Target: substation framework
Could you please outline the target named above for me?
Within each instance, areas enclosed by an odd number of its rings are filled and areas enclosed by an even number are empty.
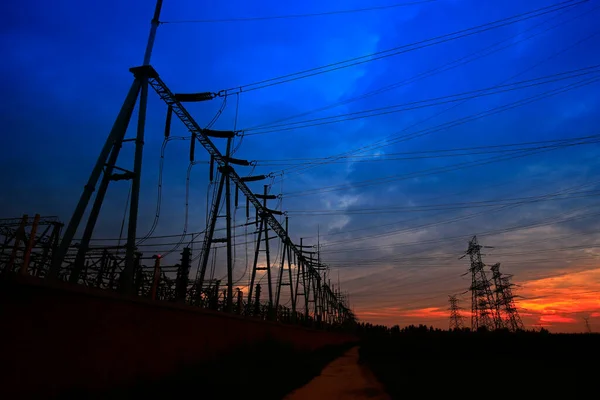
[[[307,249],[314,246],[295,245],[289,236],[287,215],[284,228],[275,216],[284,213],[267,208],[267,200],[276,198],[265,185],[262,195],[251,190],[247,183],[268,179],[266,175],[241,177],[233,166],[249,166],[250,162],[231,157],[232,139],[238,134],[233,131],[219,131],[201,128],[181,103],[212,100],[220,95],[215,93],[174,94],[166,85],[152,66],[144,65],[130,69],[134,76],[134,80],[61,240],[59,236],[62,225],[56,218],[43,218],[36,216],[27,233],[28,218],[0,221],[0,233],[4,235],[0,267],[4,275],[19,274],[34,274],[38,277],[118,291],[123,294],[149,297],[153,299],[174,301],[272,320],[330,327],[352,324],[355,318],[339,288],[334,288],[326,279],[327,267]],[[210,176],[212,181],[216,168],[218,176],[216,195],[207,218],[197,277],[190,282],[191,248],[183,248],[180,264],[170,267],[161,266],[161,256],[144,257],[138,250],[137,224],[148,91],[150,86],[166,104],[168,109],[165,137],[170,135],[171,118],[174,113],[191,133],[190,162],[194,161],[196,144],[200,143],[210,156]],[[127,236],[123,255],[114,247],[91,247],[90,242],[110,182],[130,179],[132,186],[128,208]],[[234,296],[232,241],[232,184],[237,207],[240,193],[245,197],[247,220],[252,206],[255,212],[258,234],[247,297],[238,289]],[[206,271],[213,244],[226,243],[227,282],[225,292],[220,292],[220,281],[206,279]],[[135,144],[133,172],[119,167],[117,163],[122,145],[131,141]],[[273,278],[269,243],[273,238],[281,240],[282,248],[278,276]],[[136,137],[132,140],[124,138],[139,97],[139,105]],[[267,280],[267,301],[261,300],[261,284],[256,284],[257,272],[265,269]],[[81,238],[76,244],[74,238],[97,187],[97,191]],[[219,217],[226,217],[225,238],[215,238],[215,226]],[[287,286],[292,308],[283,307],[280,303],[281,295]],[[224,156],[211,139],[226,139],[226,151]],[[46,230],[36,237],[36,230],[39,225],[54,227],[49,237]],[[258,261],[260,251],[265,252],[266,266],[260,267]],[[223,196],[225,201],[225,216],[218,215]],[[144,260],[153,260],[152,265],[144,265]],[[272,230],[277,236],[268,237]],[[29,268],[30,258],[34,268]]]

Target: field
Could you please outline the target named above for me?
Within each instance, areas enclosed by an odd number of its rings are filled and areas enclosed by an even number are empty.
[[[436,331],[424,329],[410,332],[401,332],[382,334],[377,333],[364,335],[360,351],[361,362],[367,364],[393,398],[404,398],[408,395],[456,397],[454,396],[502,398],[528,395],[537,398],[543,395],[550,395],[554,398],[578,398],[594,388],[599,371],[600,334],[554,334],[534,332],[509,333],[505,332],[481,333]]]

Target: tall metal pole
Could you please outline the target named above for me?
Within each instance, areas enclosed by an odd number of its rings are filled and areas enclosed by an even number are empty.
[[[122,106],[109,135],[103,147],[94,167],[78,203],[66,229],[63,237],[58,248],[56,256],[53,256],[53,261],[48,278],[52,279],[57,277],[62,263],[77,230],[91,198],[111,152],[114,148],[115,143],[119,143],[122,141],[128,126],[140,89],[140,82],[137,78],[133,83]],[[104,193],[99,192],[97,196],[103,197]]]
[[[151,27],[150,31],[147,45],[144,57],[143,65],[149,65],[156,35],[156,32],[159,25],[159,20],[162,7],[163,0],[157,0],[154,15],[151,21]]]
[[[294,293],[294,303],[297,304],[297,300],[299,292],[299,284],[301,279],[302,261],[298,256],[295,261],[296,261],[296,266],[297,270],[296,273],[296,277]],[[304,238],[300,238],[300,247],[302,250],[303,239]]]
[[[78,282],[81,270],[84,264],[86,254],[89,248],[89,244],[98,218],[105,195],[110,182],[112,173],[122,146],[122,141],[124,137],[138,95],[130,106],[128,104],[129,117],[125,125],[123,125],[122,130],[113,145],[113,147],[103,173],[103,176],[93,203],[91,211],[81,239],[71,273],[69,277],[69,282],[74,283]]]
[[[256,278],[256,273],[258,266],[258,261],[260,249],[260,245],[263,229],[264,221],[261,217],[260,222],[260,226],[258,232],[256,243],[254,251],[255,251],[251,276],[250,284],[248,290],[248,305],[250,305],[252,301],[252,296],[254,283]]]
[[[269,226],[266,222],[264,225],[265,233],[265,242],[266,262],[268,285],[269,310],[271,311],[273,305],[272,282],[271,273],[270,256],[269,239],[268,234]],[[266,210],[267,206],[268,185],[264,185],[264,207]]]
[[[52,279],[57,277],[62,263],[81,221],[110,153],[115,150],[115,145],[119,146],[123,138],[139,93],[141,88],[141,94],[139,114],[139,120],[141,124],[138,128],[134,165],[134,172],[130,216],[126,258],[126,274],[132,273],[134,252],[130,251],[134,247],[137,217],[137,210],[139,202],[139,181],[141,173],[141,156],[143,143],[145,119],[147,103],[147,79],[136,79],[132,85],[113,127],[98,158],[66,230],[50,269],[48,277]],[[159,22],[160,13],[162,8],[162,0],[157,0],[146,49],[144,56],[144,65],[149,65]],[[95,224],[96,214],[87,228],[91,231]],[[98,193],[101,203],[105,194],[106,188]],[[99,205],[94,207],[95,213],[99,212]]]
[[[148,79],[146,75],[141,78],[141,88],[138,118],[138,124],[135,145],[134,165],[129,215],[128,231],[126,247],[125,266],[121,276],[120,291],[124,293],[130,292],[133,285],[133,274],[135,263],[137,225],[141,180],[143,151],[148,93]],[[157,31],[163,0],[157,0],[150,30],[147,46],[144,56],[143,65],[149,65]]]
[[[281,264],[279,272],[277,285],[276,288],[275,309],[278,309],[281,293],[281,289],[283,284],[283,280],[284,270],[286,260],[287,244],[282,242],[282,247]],[[285,227],[287,235],[288,231],[288,217],[286,217],[286,223]],[[291,286],[291,280],[290,283]]]
[[[135,143],[134,165],[130,203],[129,218],[126,247],[125,266],[121,276],[121,280],[119,288],[122,293],[129,293],[133,286],[133,274],[135,262],[137,225],[141,179],[143,150],[147,104],[148,90],[148,77],[141,77],[141,88],[139,108],[137,132]]]
[[[227,140],[226,158],[226,162],[224,167],[226,199],[226,220],[227,268],[227,291],[226,308],[227,312],[233,312],[233,270],[232,249],[231,202],[231,183],[229,173],[229,160],[231,149],[231,143],[232,139],[230,136]]]
[[[211,207],[208,226],[206,230],[201,256],[200,269],[200,274],[197,280],[198,299],[201,294],[201,290],[202,290],[212,244],[212,241],[219,210],[223,189],[225,182],[225,174],[222,172],[217,189],[217,195],[215,200]]]

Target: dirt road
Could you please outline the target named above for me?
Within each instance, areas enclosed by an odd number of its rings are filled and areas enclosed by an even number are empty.
[[[385,392],[383,388],[367,367],[358,363],[359,358],[358,347],[354,347],[325,367],[321,374],[302,387],[294,391],[283,399],[288,400],[341,399],[364,399],[389,400],[390,398]]]

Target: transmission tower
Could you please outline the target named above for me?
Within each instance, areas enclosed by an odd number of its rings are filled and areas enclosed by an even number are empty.
[[[472,276],[472,283],[470,287],[472,298],[471,330],[476,331],[480,328],[485,328],[491,331],[502,326],[501,320],[498,315],[494,306],[494,298],[490,287],[490,283],[486,276],[480,250],[483,246],[478,244],[476,236],[471,239],[465,255],[469,255],[471,264],[469,271]]]
[[[456,295],[449,295],[450,311],[450,320],[449,329],[450,331],[455,330],[460,330],[464,328],[463,317],[460,312],[461,308],[458,303],[459,301]]]
[[[583,317],[584,321],[585,321],[586,333],[591,334],[592,332],[592,330],[589,321],[589,317]]]
[[[510,331],[514,332],[525,329],[514,302],[515,297],[512,292],[512,286],[515,285],[510,282],[511,275],[503,275],[500,271],[500,263],[497,263],[491,266],[495,288],[496,302],[495,300],[496,311],[501,319],[504,312],[504,324]]]

